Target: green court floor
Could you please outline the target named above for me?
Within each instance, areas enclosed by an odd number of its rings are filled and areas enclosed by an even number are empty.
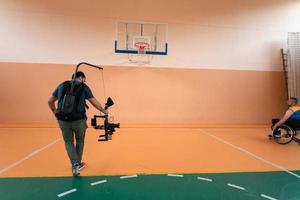
[[[128,199],[135,200],[180,200],[178,199],[187,200],[252,200],[261,199],[300,200],[300,179],[283,172],[257,172],[255,173],[235,173],[213,174],[184,174],[180,175],[176,174],[162,175],[147,175],[127,176],[120,178],[122,176],[107,176],[79,177],[75,178],[71,177],[24,178],[0,178],[0,200],[45,200],[50,199],[83,200],[109,199],[110,200],[124,200]],[[71,193],[64,193],[69,191]]]

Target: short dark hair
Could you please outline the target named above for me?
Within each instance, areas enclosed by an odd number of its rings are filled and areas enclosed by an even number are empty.
[[[77,71],[75,77],[76,78],[81,77],[85,78],[85,74],[81,71]],[[74,77],[75,72],[72,76],[72,80]]]
[[[290,97],[290,100],[292,100],[297,104],[298,103],[298,99],[295,97]]]

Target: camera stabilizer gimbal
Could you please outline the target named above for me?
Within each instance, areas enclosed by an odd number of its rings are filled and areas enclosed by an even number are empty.
[[[91,124],[93,127],[93,128],[97,130],[97,129],[104,130],[104,135],[100,135],[98,141],[108,141],[116,130],[114,129],[119,128],[120,128],[120,124],[118,123],[114,124],[109,122],[109,116],[107,115],[94,115],[94,116],[91,120]],[[105,105],[105,110],[109,108],[110,106],[114,105],[114,104],[113,100],[109,97]],[[102,125],[97,125],[97,118],[103,118],[104,120],[104,124]]]

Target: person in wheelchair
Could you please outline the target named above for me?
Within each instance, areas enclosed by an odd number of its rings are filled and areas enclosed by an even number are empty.
[[[286,112],[284,116],[280,119],[272,119],[272,127],[271,127],[274,132],[273,131],[273,135],[269,135],[270,137],[278,135],[279,138],[280,136],[280,132],[276,130],[279,126],[284,124],[289,126],[294,129],[300,128],[300,107],[298,104],[298,99],[294,97],[290,97],[287,101],[287,106],[288,104],[289,108]]]

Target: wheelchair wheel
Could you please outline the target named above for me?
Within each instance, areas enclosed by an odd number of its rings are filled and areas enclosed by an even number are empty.
[[[294,128],[293,130],[290,126],[284,125],[282,125],[276,128],[276,129],[272,131],[273,139],[273,140],[279,144],[287,144],[291,142],[293,140],[295,133]]]
[[[296,142],[300,142],[300,129],[298,128],[296,129],[294,129],[295,135],[294,134],[294,139]],[[299,144],[300,146],[300,143]]]

